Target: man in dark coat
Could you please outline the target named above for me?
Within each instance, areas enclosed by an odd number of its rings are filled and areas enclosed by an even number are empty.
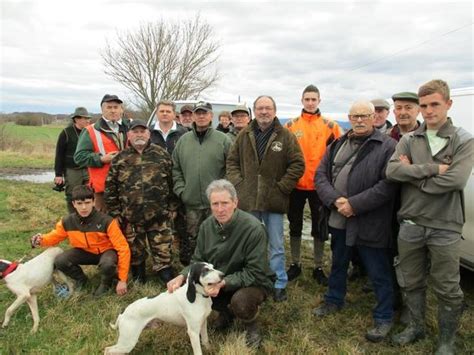
[[[351,256],[352,249],[356,248],[372,282],[377,300],[377,304],[373,312],[375,326],[367,331],[366,338],[377,343],[385,338],[392,327],[393,307],[393,290],[391,268],[388,250],[392,239],[391,221],[397,185],[389,182],[385,176],[385,169],[397,142],[374,128],[374,105],[367,101],[358,101],[352,105],[349,115],[352,129],[329,147],[316,174],[316,187],[319,196],[324,205],[330,209],[328,224],[331,237],[331,247],[333,255],[331,273],[329,279],[329,288],[325,295],[325,304],[313,310],[313,314],[320,317],[339,311],[343,306],[346,292],[347,270]]]

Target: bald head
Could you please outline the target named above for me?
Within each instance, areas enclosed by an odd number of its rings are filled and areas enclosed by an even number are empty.
[[[375,107],[370,101],[366,100],[361,100],[353,103],[349,111],[349,119],[351,123],[354,134],[358,136],[365,136],[371,134],[374,128],[374,117]]]

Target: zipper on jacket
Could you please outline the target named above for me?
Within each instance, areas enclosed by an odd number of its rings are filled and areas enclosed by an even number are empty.
[[[90,247],[87,236],[87,232],[84,232],[85,239],[87,247],[87,248],[91,248]]]

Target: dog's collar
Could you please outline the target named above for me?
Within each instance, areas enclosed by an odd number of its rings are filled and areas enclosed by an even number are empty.
[[[7,268],[6,270],[1,273],[0,272],[0,276],[2,279],[6,277],[6,276],[14,271],[15,271],[19,264],[15,262],[12,262]]]

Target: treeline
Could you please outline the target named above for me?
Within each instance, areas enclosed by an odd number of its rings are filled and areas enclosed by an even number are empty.
[[[9,122],[13,122],[18,125],[29,126],[39,126],[46,125],[54,123],[62,124],[66,124],[70,122],[70,118],[69,114],[51,114],[40,112],[15,112],[13,113],[0,113],[0,124]],[[143,117],[145,116],[142,112],[127,110],[125,112],[125,116],[129,118],[135,118],[146,119],[149,117]],[[101,113],[91,113],[92,117],[92,122],[94,122],[101,117]]]

